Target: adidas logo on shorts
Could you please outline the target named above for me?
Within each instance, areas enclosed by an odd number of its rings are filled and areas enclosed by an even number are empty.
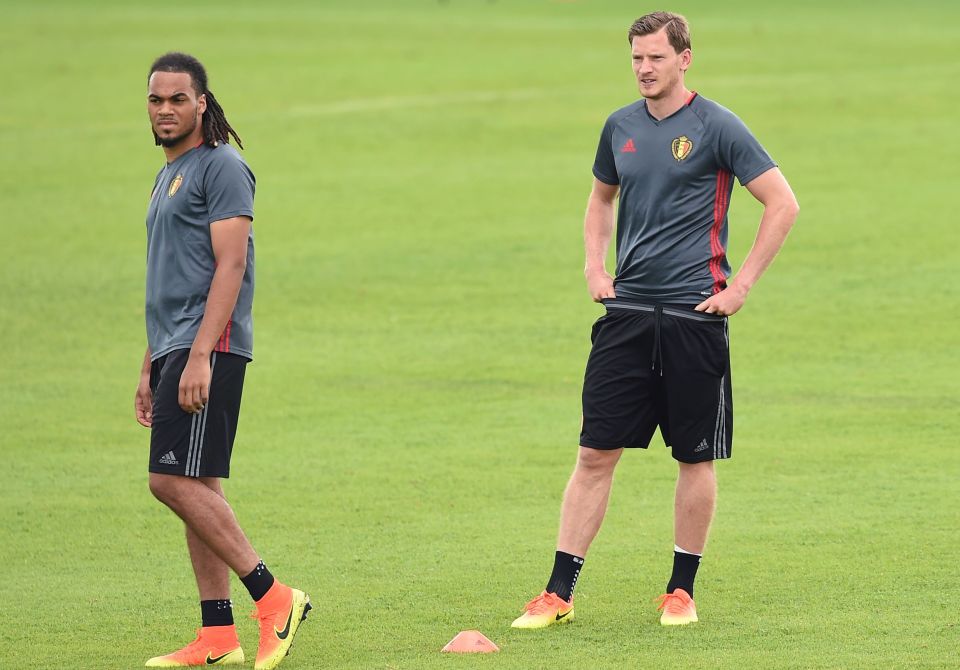
[[[172,451],[170,451],[161,457],[158,462],[162,464],[175,465],[179,465],[179,462]]]
[[[706,450],[710,448],[706,440],[707,439],[703,439],[698,446],[694,448],[693,452],[701,452]]]

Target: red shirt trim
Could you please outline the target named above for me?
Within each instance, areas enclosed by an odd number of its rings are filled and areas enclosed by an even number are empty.
[[[725,251],[720,240],[720,234],[729,206],[729,189],[732,173],[723,170],[718,171],[714,208],[714,223],[711,228],[710,239],[712,256],[709,262],[709,269],[714,279],[713,292],[715,294],[726,288],[726,278],[723,272],[722,264],[725,259]]]

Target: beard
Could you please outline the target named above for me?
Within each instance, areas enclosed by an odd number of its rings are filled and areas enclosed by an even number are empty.
[[[153,128],[153,132],[158,145],[167,148],[174,147],[192,134],[197,127],[198,123],[197,117],[194,116],[192,124],[183,132],[173,136],[166,137],[159,134],[155,128]]]

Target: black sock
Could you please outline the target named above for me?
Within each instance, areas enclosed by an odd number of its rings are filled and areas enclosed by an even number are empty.
[[[261,560],[251,573],[241,578],[241,580],[255,602],[260,600],[272,586],[275,580],[273,576]]]
[[[234,625],[231,600],[227,599],[225,600],[206,600],[200,601],[202,624],[203,627],[214,626],[227,626]]]
[[[666,593],[672,593],[675,589],[680,588],[687,592],[692,599],[694,588],[694,582],[701,558],[702,557],[696,555],[675,551],[674,555],[673,570],[671,578],[667,586]]]
[[[558,550],[555,555],[555,560],[553,570],[546,588],[547,592],[554,593],[564,600],[569,602],[572,597],[580,570],[584,562],[584,558],[578,557]]]

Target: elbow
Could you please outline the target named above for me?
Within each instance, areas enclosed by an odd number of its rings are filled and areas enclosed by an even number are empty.
[[[247,266],[246,257],[238,257],[219,261],[217,263],[217,270],[231,274],[237,274],[242,276],[245,272]]]
[[[792,226],[799,214],[800,208],[799,204],[795,197],[792,197],[781,206],[785,216]]]

